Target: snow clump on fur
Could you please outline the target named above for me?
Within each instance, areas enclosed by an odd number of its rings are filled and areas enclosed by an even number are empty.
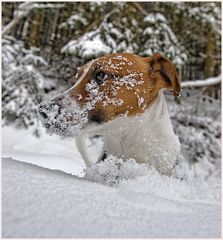
[[[133,159],[129,159],[125,160],[121,158],[118,158],[112,155],[109,155],[105,160],[98,163],[94,165],[87,169],[86,168],[85,178],[91,181],[94,181],[103,184],[107,185],[112,186],[119,183],[120,181],[129,179],[133,179],[139,176],[143,176],[147,174],[149,168],[147,164],[139,164]]]

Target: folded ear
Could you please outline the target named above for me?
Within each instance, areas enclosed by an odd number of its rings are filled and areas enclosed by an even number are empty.
[[[150,66],[150,72],[152,75],[154,77],[159,80],[159,86],[160,88],[164,88],[173,89],[173,95],[175,96],[179,96],[181,91],[180,81],[176,70],[173,64],[166,58],[161,55],[162,54],[157,53],[157,54],[147,58],[146,59]]]

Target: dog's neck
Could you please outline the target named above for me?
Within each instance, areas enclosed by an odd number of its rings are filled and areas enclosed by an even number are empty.
[[[86,132],[93,134],[101,134],[104,138],[105,148],[108,154],[112,154],[118,157],[126,158],[134,158],[139,163],[148,163],[160,172],[164,174],[169,174],[174,166],[180,153],[180,144],[178,138],[174,133],[167,108],[166,102],[162,92],[161,91],[151,106],[147,109],[145,113],[132,117],[123,116],[105,124],[99,125]]]

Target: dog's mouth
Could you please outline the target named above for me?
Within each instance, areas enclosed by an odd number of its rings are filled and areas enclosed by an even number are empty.
[[[101,110],[92,110],[94,111],[90,111],[88,114],[88,117],[89,123],[94,124],[101,124],[105,123],[105,115],[103,111]]]

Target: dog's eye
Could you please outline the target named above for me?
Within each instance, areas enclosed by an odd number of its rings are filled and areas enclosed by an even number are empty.
[[[99,84],[101,84],[105,81],[107,80],[108,76],[108,74],[107,74],[102,71],[99,71],[95,73],[94,76],[95,81]]]

